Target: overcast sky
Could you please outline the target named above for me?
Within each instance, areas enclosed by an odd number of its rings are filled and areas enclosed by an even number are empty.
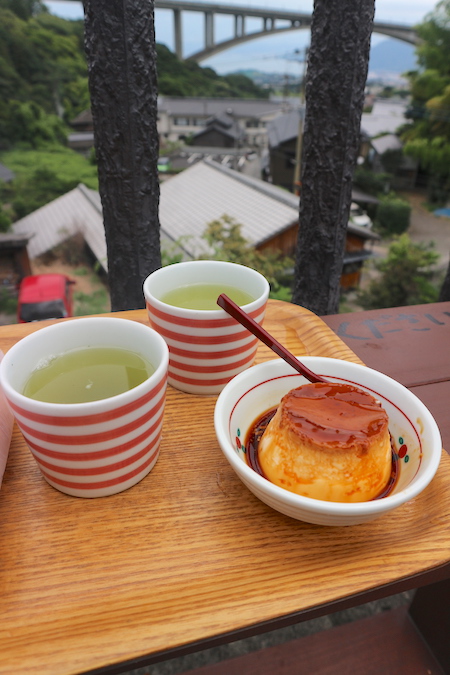
[[[376,20],[408,24],[420,22],[426,14],[434,8],[437,3],[436,0],[376,0]],[[312,11],[313,4],[312,0],[220,0],[224,4],[245,6],[261,8],[297,9],[306,12]],[[55,0],[46,2],[53,13],[69,18],[80,18],[84,15],[81,2],[59,2]]]
[[[309,30],[300,30],[251,41],[222,52],[206,61],[200,65],[213,67],[220,74],[243,68],[253,68],[262,70],[283,72],[297,76],[303,68],[296,55],[297,50],[302,50],[309,44]],[[375,0],[375,21],[412,25],[421,22],[424,18],[437,5],[437,0]],[[202,13],[182,13],[183,21],[184,54],[189,55],[202,48],[204,28]],[[236,5],[259,8],[297,9],[301,12],[312,13],[313,0],[216,0],[220,4]],[[173,14],[171,10],[156,10],[155,15],[156,40],[173,49]],[[79,19],[83,17],[83,10],[81,2],[50,0],[46,2],[51,12],[65,18]],[[215,25],[216,40],[231,38],[234,28],[233,17],[222,15]],[[246,23],[247,30],[258,30],[261,24],[260,20],[250,18]],[[372,45],[376,44],[386,37],[373,34]]]

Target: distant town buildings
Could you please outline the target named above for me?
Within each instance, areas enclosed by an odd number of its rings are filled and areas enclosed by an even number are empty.
[[[225,137],[229,138],[230,147],[267,148],[267,124],[277,116],[291,107],[284,102],[265,99],[231,99],[159,96],[158,101],[158,113],[157,128],[162,143],[167,142],[198,140],[200,145],[212,145],[211,138],[215,137],[223,145]],[[86,153],[94,144],[92,113],[88,110],[83,112],[70,122],[73,131],[68,138],[69,147]],[[204,137],[205,131],[209,131],[210,139]],[[217,132],[214,137],[213,131]]]
[[[244,145],[254,148],[262,148],[267,146],[267,124],[279,114],[286,111],[287,107],[285,103],[266,99],[230,99],[173,97],[161,96],[158,100],[158,131],[162,140],[166,139],[170,141],[184,140],[198,136],[200,129],[205,130],[212,120],[220,120],[225,114],[240,131],[239,141]]]

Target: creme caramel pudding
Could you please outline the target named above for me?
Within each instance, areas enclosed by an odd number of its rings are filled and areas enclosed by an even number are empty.
[[[359,502],[371,500],[381,493],[390,479],[392,464],[392,456],[387,413],[373,396],[353,385],[323,382],[304,385],[291,391],[284,396],[274,416],[269,423],[259,443],[258,460],[265,477],[276,485],[303,496],[322,500],[340,502]]]

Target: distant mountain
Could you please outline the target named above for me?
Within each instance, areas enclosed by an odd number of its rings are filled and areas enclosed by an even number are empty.
[[[417,68],[415,52],[415,47],[401,41],[393,39],[386,39],[371,48],[369,67],[369,77],[383,79],[398,78],[404,73]],[[289,85],[283,72],[269,72],[253,69],[242,69],[236,72],[244,75],[261,87],[268,86],[276,88],[284,88]],[[298,78],[292,78],[290,83],[298,92]]]
[[[386,39],[372,47],[370,55],[369,70],[369,75],[391,73],[399,75],[411,70],[417,69],[415,51],[414,46],[398,40],[390,39]]]

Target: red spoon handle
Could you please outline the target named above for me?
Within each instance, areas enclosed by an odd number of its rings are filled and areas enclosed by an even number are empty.
[[[221,294],[217,300],[217,304],[221,307],[236,320],[265,344],[279,356],[283,359],[310,382],[327,382],[327,380],[313,372],[305,366],[281,344],[256,322],[225,294]]]

